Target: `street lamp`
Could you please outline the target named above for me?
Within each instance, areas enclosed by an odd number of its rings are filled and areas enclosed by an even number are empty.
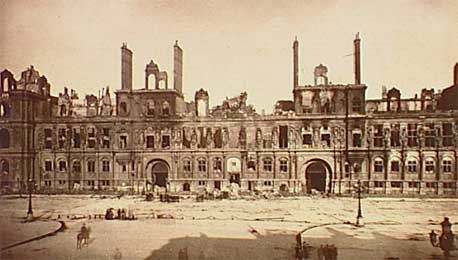
[[[30,179],[29,178],[28,183],[29,197],[29,201],[27,215],[27,220],[33,220],[32,200],[32,191],[34,187],[34,180]]]
[[[361,182],[359,179],[358,181],[354,186],[358,194],[358,211],[356,219],[356,226],[362,226],[364,225],[363,220],[361,202],[361,193],[364,189],[361,184]]]

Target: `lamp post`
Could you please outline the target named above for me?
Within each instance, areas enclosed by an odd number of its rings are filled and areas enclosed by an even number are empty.
[[[29,178],[28,183],[29,199],[27,215],[27,220],[33,220],[32,200],[32,190],[34,187],[34,182],[31,178],[30,180]]]
[[[361,192],[363,191],[363,187],[361,186],[361,182],[362,181],[358,180],[357,184],[354,185],[354,187],[356,190],[358,194],[358,210],[356,220],[356,226],[363,226],[364,224],[362,219],[363,219],[362,213],[361,198]]]

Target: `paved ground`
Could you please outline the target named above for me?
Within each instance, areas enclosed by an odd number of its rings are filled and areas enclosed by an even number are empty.
[[[337,224],[355,220],[357,200],[352,198],[320,198],[304,197],[269,200],[229,200],[198,203],[190,199],[177,203],[168,204],[157,202],[147,202],[141,197],[105,198],[85,196],[39,196],[34,199],[34,209],[35,215],[47,220],[24,224],[20,221],[27,210],[27,200],[8,197],[0,198],[0,203],[3,209],[0,215],[0,242],[3,247],[17,241],[55,229],[59,223],[49,221],[58,217],[65,220],[69,229],[57,235],[1,252],[1,259],[116,259],[115,255],[122,256],[121,259],[178,259],[179,249],[187,248],[190,259],[293,259],[295,239],[294,235],[305,228],[317,225],[332,223],[336,224],[310,229],[303,234],[303,238],[315,248],[323,244],[334,244],[338,247],[339,259],[385,259],[389,257],[398,257],[402,259],[440,259],[441,251],[431,246],[427,235],[431,229],[440,230],[439,222],[447,215],[453,221],[458,221],[458,199],[382,199],[370,198],[363,200],[363,214],[366,225],[362,229],[346,224]],[[108,207],[132,209],[140,219],[133,221],[86,219],[72,220],[66,217],[94,214],[103,214]],[[76,235],[83,222],[90,226],[92,231],[89,246],[80,251],[76,250]],[[154,219],[152,215],[169,214],[176,219]],[[312,259],[318,259],[314,250]]]

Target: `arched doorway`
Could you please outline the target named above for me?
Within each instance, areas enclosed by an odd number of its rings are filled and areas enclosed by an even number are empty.
[[[153,185],[156,185],[160,187],[167,187],[168,178],[168,174],[169,168],[166,162],[162,161],[157,161],[153,163],[151,170],[152,179]]]
[[[306,169],[306,173],[307,193],[311,193],[313,189],[316,190],[320,192],[325,192],[326,190],[326,184],[327,168],[323,162],[319,161],[315,161],[310,164]]]

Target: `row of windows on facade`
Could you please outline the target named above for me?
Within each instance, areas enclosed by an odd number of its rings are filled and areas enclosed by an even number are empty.
[[[424,146],[432,148],[439,144],[437,140],[442,135],[442,146],[446,147],[450,147],[454,145],[453,127],[451,123],[442,123],[442,134],[438,132],[433,124],[428,124],[424,133]],[[417,124],[408,124],[407,133],[407,147],[415,147],[419,146],[419,137],[417,128]],[[384,130],[383,125],[374,125],[375,132],[373,139],[373,147],[384,147],[385,143]],[[401,133],[399,125],[395,125],[390,131],[389,144],[392,147],[401,147]],[[280,127],[279,144],[280,148],[287,148],[288,144],[287,127]],[[73,129],[72,138],[72,148],[81,148],[81,134],[80,129]],[[110,128],[102,128],[102,148],[110,148]],[[67,129],[61,128],[58,135],[60,149],[66,148],[67,140]],[[88,133],[88,148],[96,148],[96,139],[95,128],[89,128]],[[45,149],[52,149],[52,129],[45,129],[44,142]],[[362,134],[359,132],[354,132],[352,136],[352,147],[362,147]],[[302,133],[302,144],[310,147],[313,143],[313,137],[312,133]],[[170,147],[170,135],[162,135],[160,142],[160,147],[166,149]],[[320,139],[322,143],[329,147],[331,146],[331,134],[327,133],[322,133]],[[146,136],[146,148],[155,148],[155,138],[152,134]],[[122,149],[128,147],[128,138],[126,134],[119,137],[119,148]],[[222,135],[217,131],[214,136],[215,148],[222,148]],[[205,148],[207,144],[205,135],[201,135],[201,139],[199,143],[199,147]],[[183,146],[190,148],[190,142],[183,137]],[[264,141],[263,148],[271,148],[268,144]]]
[[[444,159],[441,164],[443,173],[449,173],[453,172],[453,164],[452,160],[448,159]],[[434,173],[436,170],[435,161],[432,159],[427,159],[424,164],[424,168],[426,173]],[[406,166],[407,164],[406,172],[413,173],[418,173],[418,164],[416,160],[408,160]],[[377,158],[374,162],[374,172],[379,173],[384,172],[384,163],[381,158]],[[394,160],[390,162],[390,169],[392,173],[399,173],[401,169],[400,161]]]
[[[403,187],[403,182],[399,181],[390,181],[389,183],[391,188],[399,188],[399,189]],[[448,189],[455,189],[456,187],[456,183],[454,182],[443,182],[442,184],[443,188]],[[383,181],[374,181],[373,183],[374,188],[385,188],[387,182]],[[413,188],[417,189],[420,188],[420,182],[414,181],[409,181],[408,183],[407,181],[408,188]],[[438,183],[436,182],[425,182],[425,187],[428,188],[432,188],[437,189],[438,187]],[[362,181],[362,186],[367,187],[365,188],[369,187],[369,181]]]
[[[202,158],[197,160],[197,172],[207,172],[207,160]],[[265,158],[263,161],[263,170],[268,172],[272,172],[273,168],[273,160],[270,158]],[[222,158],[215,158],[213,161],[213,168],[214,172],[222,172]],[[279,168],[280,172],[288,172],[288,161],[285,157],[280,160]],[[192,172],[192,161],[188,159],[184,159],[183,164],[182,170],[185,172]],[[72,171],[77,173],[81,172],[82,166],[81,162],[77,160],[73,162],[72,167]],[[101,162],[101,166],[102,172],[110,172],[110,161],[105,160]],[[62,172],[67,170],[67,162],[61,159],[58,163],[58,170]],[[247,169],[250,171],[256,171],[256,161],[250,159],[247,163]],[[95,172],[95,161],[87,161],[87,172]],[[53,170],[52,161],[46,160],[44,164],[45,171],[49,172]],[[128,172],[128,164],[120,164],[122,172]],[[135,171],[135,163],[131,163],[131,169]]]
[[[110,180],[98,180],[98,185],[103,186],[110,186]],[[84,183],[88,186],[95,186],[96,183],[95,180],[88,180]],[[62,185],[66,185],[67,183],[67,181],[65,180],[59,180],[54,184]],[[44,183],[45,186],[51,187],[53,181],[49,180],[45,180]],[[78,182],[74,182],[79,184],[81,184]]]

